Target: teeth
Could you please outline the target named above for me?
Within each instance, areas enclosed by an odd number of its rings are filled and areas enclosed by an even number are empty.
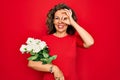
[[[61,28],[64,26],[59,26]]]

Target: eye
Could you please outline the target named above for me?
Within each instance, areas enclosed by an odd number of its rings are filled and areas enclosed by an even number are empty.
[[[57,20],[60,18],[56,17],[53,19]]]
[[[69,18],[65,17],[64,16],[63,20],[67,20]]]

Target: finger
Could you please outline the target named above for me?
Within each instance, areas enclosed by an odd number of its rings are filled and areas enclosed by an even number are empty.
[[[64,9],[65,12],[69,17],[70,13],[68,9]]]
[[[70,25],[70,21],[68,20],[63,20],[62,22],[68,25]]]
[[[72,12],[72,10],[70,9],[64,9],[65,11]]]
[[[55,80],[58,80],[59,77],[55,77]]]
[[[63,9],[66,11],[70,14],[72,14],[72,10],[71,9],[67,10],[69,9]]]
[[[56,77],[55,80],[61,80],[60,77]]]
[[[69,9],[65,9],[63,10],[69,11]]]
[[[65,80],[64,76],[63,79],[64,80]]]
[[[72,15],[72,10],[71,9],[69,10],[71,15]]]
[[[68,17],[64,16],[62,18],[63,22],[64,20],[68,20]]]
[[[65,80],[64,77],[60,77],[62,78],[59,80]]]

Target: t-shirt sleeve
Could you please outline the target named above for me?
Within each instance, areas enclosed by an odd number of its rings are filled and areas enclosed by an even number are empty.
[[[83,41],[77,32],[75,34],[76,39],[76,43],[78,47],[83,47],[81,48],[85,47],[83,45]]]

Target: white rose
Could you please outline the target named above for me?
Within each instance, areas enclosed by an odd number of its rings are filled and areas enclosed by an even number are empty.
[[[34,45],[33,48],[33,52],[36,53],[37,53],[42,50],[40,46],[41,45]]]
[[[21,45],[20,50],[22,53],[26,52],[26,47],[28,46],[24,45]]]
[[[34,40],[36,44],[39,44],[41,41],[42,40],[36,39]]]
[[[46,47],[46,43],[43,41],[41,41],[40,44],[41,49],[42,49]]]
[[[28,52],[32,51],[34,46],[32,45],[28,45],[26,46],[27,52]]]
[[[26,42],[26,44],[30,44],[34,42],[34,38],[28,38]]]

